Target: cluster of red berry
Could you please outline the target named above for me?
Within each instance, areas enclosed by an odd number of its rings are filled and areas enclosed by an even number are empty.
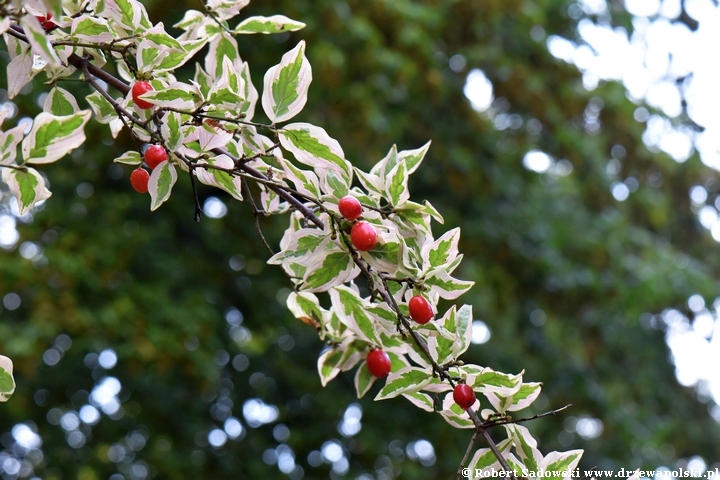
[[[160,164],[168,159],[168,155],[164,147],[160,145],[151,145],[145,151],[144,156],[144,160],[147,166],[152,170]],[[143,94],[155,90],[148,81],[139,81],[134,84],[132,88],[132,95],[133,101],[140,109],[148,109],[154,105],[138,97]],[[130,181],[133,188],[140,193],[147,193],[150,174],[143,167],[139,167],[132,171],[130,177]]]
[[[352,245],[359,251],[368,251],[375,247],[377,240],[377,234],[373,226],[368,221],[356,221],[362,214],[362,206],[355,196],[347,195],[340,199],[338,208],[342,216],[348,220],[355,222],[351,228],[350,237]],[[410,317],[419,324],[426,324],[434,318],[435,314],[432,305],[423,295],[414,295],[408,302],[408,306]],[[381,349],[377,348],[370,351],[366,357],[367,367],[370,373],[377,378],[383,378],[391,372],[391,361],[387,353]],[[469,409],[476,401],[475,393],[469,385],[462,383],[455,386],[453,393],[453,400],[464,410]]]

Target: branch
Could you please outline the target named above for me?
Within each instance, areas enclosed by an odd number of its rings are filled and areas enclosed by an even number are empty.
[[[258,208],[247,181],[245,177],[241,177],[241,183],[245,190],[249,202],[251,206],[253,211],[256,231],[261,241],[272,256],[274,252],[265,238],[260,226],[259,219],[260,215],[264,213],[263,211]]]
[[[256,226],[264,243],[272,252],[259,229],[258,218],[260,211],[255,204],[246,182],[245,178],[250,177],[278,195],[317,227],[324,230],[326,226],[307,205],[294,196],[290,188],[274,182],[260,171],[248,165],[249,161],[262,154],[247,158],[239,158],[222,148],[216,148],[211,151],[217,155],[227,155],[234,163],[236,168],[233,174],[244,173],[241,178],[249,194],[256,220]],[[125,124],[125,118],[146,130],[149,122],[139,122],[134,116],[115,101],[94,79],[100,79],[126,96],[131,88],[120,79],[92,64],[87,60],[73,53],[67,58],[67,62],[83,73],[88,83],[114,106],[116,111]],[[426,341],[412,326],[408,318],[402,314],[398,305],[387,284],[388,280],[397,282],[410,281],[405,279],[397,279],[378,274],[381,285],[375,289],[383,300],[396,313],[398,322],[411,336],[415,344],[421,351],[432,367],[434,373],[454,387],[455,382],[448,372],[448,368],[442,366],[433,360]],[[515,474],[491,437],[486,429],[494,426],[525,421],[556,413],[566,408],[567,406],[557,410],[514,421],[482,422],[475,410],[469,409],[468,414],[476,429],[461,464],[466,462],[479,435],[483,437],[504,470],[516,478]],[[354,249],[351,245],[347,245],[353,260],[374,287],[377,283],[369,266]],[[17,25],[11,25],[7,33],[22,41],[29,43],[22,28]],[[200,211],[193,175],[193,165],[190,172],[196,203],[196,221]],[[165,113],[159,108],[152,118],[156,120]],[[227,29],[212,13],[207,11],[222,28]],[[194,112],[200,118],[213,118],[198,112]],[[327,211],[317,200],[308,199],[318,204],[323,211]],[[369,207],[385,215],[386,211]],[[234,120],[237,124],[253,123]],[[256,124],[265,128],[273,128],[264,125]],[[347,242],[343,234],[343,242]],[[275,144],[271,149],[279,146]]]

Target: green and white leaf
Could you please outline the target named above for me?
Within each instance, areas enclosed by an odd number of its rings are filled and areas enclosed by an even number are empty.
[[[20,215],[23,215],[32,209],[35,204],[50,197],[51,193],[46,187],[43,177],[35,169],[27,167],[27,171],[23,171],[15,169],[5,168],[0,169],[2,172],[2,179],[8,186],[11,192],[17,198]]]
[[[205,123],[196,129],[198,143],[203,152],[209,152],[216,148],[224,148],[231,140],[233,136],[232,133],[214,127]],[[234,164],[228,168],[234,168]]]
[[[170,111],[165,114],[161,128],[161,133],[165,141],[165,146],[171,151],[177,150],[183,143],[185,139],[185,133],[186,131],[183,125],[185,119],[188,119],[189,117],[178,112],[174,112]]]
[[[151,212],[160,207],[160,205],[169,199],[174,185],[177,180],[177,174],[175,166],[168,161],[165,161],[154,168],[150,176],[148,188],[151,199]]]
[[[286,121],[297,115],[303,108],[307,100],[307,92],[312,79],[311,65],[305,56],[305,42],[301,41],[295,48],[285,54],[278,65],[271,67],[264,76],[264,88],[262,98],[262,106],[267,116],[273,124]]]
[[[513,397],[522,386],[522,373],[516,375],[512,375],[495,371],[488,367],[481,369],[478,373],[478,367],[471,365],[460,366],[460,370],[467,374],[467,382],[474,390],[486,395],[489,399],[492,394],[503,397]]]
[[[39,71],[33,70],[33,53],[28,49],[14,57],[7,66],[7,74],[8,98],[12,99],[31,81]]]
[[[281,197],[273,190],[262,190],[260,194],[260,203],[262,206],[265,215],[280,214],[286,213],[290,208],[289,202],[282,201]]]
[[[455,334],[455,338],[452,349],[452,354],[456,359],[465,352],[469,346],[472,338],[472,325],[473,321],[472,306],[468,305],[463,305],[457,312],[455,316],[455,324],[452,330]]]
[[[335,199],[339,199],[346,195],[350,188],[350,183],[349,179],[339,172],[332,169],[316,168],[316,171],[319,175],[321,190],[323,192],[327,195]]]
[[[433,400],[431,396],[425,393],[417,391],[419,392],[415,392],[403,394],[403,396],[416,406],[419,408],[428,412],[435,412]]]
[[[205,14],[201,12],[196,10],[191,9],[186,11],[183,17],[180,21],[173,25],[173,27],[181,29],[185,31],[192,30],[196,29],[208,20],[209,20]]]
[[[43,107],[44,111],[57,116],[64,116],[71,115],[79,111],[80,111],[77,101],[71,93],[60,87],[54,86],[47,95]]]
[[[407,171],[408,175],[414,173],[419,166],[426,154],[432,142],[428,141],[427,143],[418,149],[402,151],[398,153],[398,157],[405,160],[407,167]]]
[[[251,79],[249,66],[247,62],[243,62],[242,67],[240,70],[240,74],[244,82],[244,87],[241,93],[245,101],[245,103],[242,108],[241,113],[245,113],[245,121],[251,121],[254,115],[255,110],[259,94]]]
[[[24,137],[24,132],[26,125],[22,124],[4,132],[0,132],[0,165],[13,165],[17,156],[17,147]]]
[[[113,160],[114,163],[120,163],[130,165],[142,165],[143,159],[139,152],[135,151],[128,151],[119,157],[118,157]]]
[[[537,399],[541,391],[542,383],[537,382],[535,383],[523,383],[519,390],[511,397],[511,404],[504,411],[518,411],[528,407],[530,405]]]
[[[352,178],[352,172],[351,165],[345,159],[344,153],[338,141],[328,135],[324,129],[307,123],[294,123],[286,126],[278,132],[280,142],[283,148],[291,152],[299,162],[314,168],[318,171],[329,169],[336,171],[341,177],[344,183],[350,185]]]
[[[237,15],[241,9],[248,5],[250,0],[206,0],[207,8],[214,13],[217,18],[221,20],[227,20]]]
[[[31,130],[22,143],[23,158],[26,163],[41,164],[51,163],[59,159],[85,142],[84,126],[90,118],[91,110],[82,110],[72,115],[58,116],[45,112],[40,113],[34,120]]]
[[[385,177],[385,197],[393,207],[397,207],[409,200],[410,196],[408,185],[408,174],[406,165],[404,160],[400,160],[388,173]]]
[[[443,266],[453,261],[459,255],[458,244],[460,236],[460,228],[451,229],[435,241],[424,244],[421,250],[421,254],[423,261],[423,271],[428,272],[431,268]]]
[[[316,296],[312,293],[308,292],[291,292],[286,301],[286,304],[291,313],[297,318],[302,320],[307,323],[304,319],[311,319],[315,322],[321,323],[324,316],[323,311]]]
[[[354,166],[354,170],[357,175],[360,182],[364,188],[368,191],[371,196],[379,196],[383,195],[384,188],[383,184],[384,182],[376,175],[364,172],[358,168]]]
[[[370,389],[376,380],[375,376],[371,374],[367,366],[367,362],[363,362],[357,370],[354,379],[354,384],[356,389],[357,397],[362,398]]]
[[[361,298],[356,291],[343,285],[339,285],[329,291],[333,307],[340,313],[341,317],[349,328],[360,338],[372,344],[377,345],[381,344],[375,329],[375,320],[373,316],[368,314],[367,309],[368,303]],[[350,258],[349,254],[345,253],[346,258]]]
[[[291,19],[283,15],[273,15],[268,17],[260,16],[252,16],[242,21],[233,31],[234,34],[248,34],[257,33],[270,34],[287,32],[300,30],[306,26],[306,24]]]
[[[242,201],[242,183],[240,177],[231,175],[225,171],[212,168],[208,168],[198,167],[195,171],[198,179],[201,183],[219,188],[225,191],[237,200]],[[201,162],[201,165],[205,164],[219,168],[230,170],[235,168],[234,162],[226,155],[220,155],[218,156],[209,158],[206,162]]]
[[[98,92],[95,92],[85,97],[95,114],[95,119],[98,123],[107,124],[114,120],[118,119],[118,114],[110,102]]]
[[[52,45],[44,29],[38,20],[32,15],[26,15],[20,18],[20,23],[24,30],[25,35],[31,46],[32,53],[40,56],[45,62],[54,68],[59,68],[61,65],[60,60],[56,54]]]
[[[105,18],[84,14],[73,19],[71,30],[71,37],[77,41],[89,43],[97,43],[110,42],[115,38],[112,30],[108,22]]]
[[[341,369],[337,366],[342,362],[345,353],[344,349],[340,346],[334,348],[330,348],[320,355],[318,359],[317,365],[321,383],[323,387],[340,373]]]
[[[175,82],[162,89],[145,93],[140,98],[148,102],[161,107],[167,107],[179,110],[194,111],[203,101],[202,95],[196,86],[180,82]]]
[[[439,412],[445,421],[456,428],[467,429],[475,427],[466,410],[461,409],[454,400],[452,392],[450,392],[445,395],[443,402],[443,409]],[[475,403],[471,408],[476,409],[478,405],[477,399]]]
[[[137,66],[138,72],[142,75],[150,74],[163,60],[170,52],[166,49],[160,48],[154,43],[147,40],[142,40],[137,47]]]
[[[287,244],[283,246],[282,250],[271,257],[266,263],[278,265],[288,260],[297,261],[324,251],[326,245],[329,241],[330,237],[326,232],[316,229],[305,228],[292,233]]]
[[[385,385],[377,395],[374,400],[383,400],[396,397],[403,394],[418,392],[431,381],[432,376],[428,371],[415,367],[407,367],[389,374]]]
[[[501,470],[502,467],[497,458],[490,448],[481,448],[476,451],[468,464],[468,467],[473,474],[471,480],[483,479],[491,476],[492,473]],[[512,443],[508,438],[497,444],[497,448],[501,455],[506,459],[512,445]],[[475,471],[482,471],[483,475],[474,476]],[[486,471],[489,475],[484,475]]]
[[[543,462],[543,457],[541,453],[537,448],[537,442],[532,436],[527,428],[521,425],[515,424],[506,424],[504,426],[508,434],[508,437],[512,439],[515,449],[520,459],[529,471],[538,472]]]
[[[283,158],[277,159],[283,168],[287,179],[291,181],[295,187],[296,190],[302,194],[316,199],[320,199],[321,195],[319,180],[314,171],[302,170],[294,166],[291,162]]]
[[[105,0],[101,3],[104,5],[103,16],[109,17],[113,19],[117,25],[121,27],[125,32],[132,33],[137,33],[145,30],[151,27],[145,8],[141,3],[136,0]],[[127,36],[122,32],[118,32],[119,36]]]
[[[347,282],[354,278],[359,274],[359,270],[352,260],[351,256],[346,252],[333,249],[329,249],[320,257],[323,261],[319,263],[317,258],[313,265],[309,267],[303,279],[302,290],[314,292],[324,291],[330,288]]]
[[[431,287],[430,295],[438,295],[442,298],[450,300],[454,300],[469,290],[474,284],[474,282],[460,280],[450,276],[444,269],[436,269],[426,279],[425,284]]]
[[[387,303],[384,302],[380,303],[372,303],[366,304],[366,310],[373,315],[377,324],[390,332],[397,332],[396,326],[397,320],[397,316],[395,312],[388,307]],[[383,345],[390,346],[385,343],[383,341]],[[403,342],[399,342],[399,344],[403,344]]]
[[[573,478],[572,474],[575,470],[583,454],[583,450],[578,449],[565,452],[560,452],[554,451],[545,456],[540,464],[540,468],[544,469],[547,472],[563,472],[567,473],[562,477],[564,479]],[[552,476],[556,479],[561,477]]]
[[[153,71],[155,73],[167,72],[179,68],[192,58],[209,41],[208,37],[181,42],[183,50],[178,50],[174,49],[169,51],[155,67]]]
[[[224,57],[229,58],[232,63],[239,66],[241,61],[236,40],[231,36],[224,32],[216,37],[210,42],[208,54],[205,58],[205,71],[214,79],[218,79],[222,74]]]
[[[13,365],[11,360],[7,357],[0,355],[0,402],[6,402],[15,391],[16,385],[13,376]]]
[[[388,173],[397,165],[398,159],[397,146],[393,145],[387,155],[372,167],[370,173],[379,177],[382,179],[386,178]]]
[[[443,364],[453,360],[456,358],[453,353],[454,342],[442,336],[429,336],[427,341],[428,348],[433,359],[436,363]]]
[[[159,22],[151,28],[144,32],[143,35],[144,40],[154,43],[159,48],[185,53],[183,45],[177,40],[171,36],[165,31],[163,23]]]

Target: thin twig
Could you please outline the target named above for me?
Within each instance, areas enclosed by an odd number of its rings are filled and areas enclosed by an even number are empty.
[[[457,475],[457,480],[461,480],[465,477],[462,474],[465,465],[469,458],[471,453],[474,449],[477,438],[480,433],[476,428],[464,455],[459,465]]]
[[[194,168],[189,168],[189,174],[194,197],[195,205],[194,219],[196,223],[200,222],[203,212],[200,203],[195,181]]]
[[[3,168],[8,168],[24,172],[28,172],[28,167],[24,166],[24,165],[4,164],[5,165],[0,165],[0,168],[5,167]]]
[[[511,424],[521,423],[540,418],[547,416],[554,415],[570,407],[573,404],[569,404],[560,408],[546,412],[534,415],[534,416],[510,420],[505,419],[497,421],[487,421],[482,424],[482,428],[490,428],[495,426]]]
[[[269,244],[265,238],[260,226],[259,218],[264,212],[258,208],[246,179],[243,177],[241,177],[241,181],[242,185],[245,189],[246,195],[253,211],[256,231],[261,241],[272,256],[274,252]]]

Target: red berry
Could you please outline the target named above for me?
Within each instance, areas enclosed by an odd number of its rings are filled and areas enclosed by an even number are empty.
[[[161,163],[167,160],[168,156],[166,150],[160,145],[150,145],[146,150],[144,154],[144,159],[147,165],[150,169],[154,169],[156,167]]]
[[[353,225],[350,235],[352,244],[357,250],[364,251],[372,250],[377,242],[377,233],[372,225],[365,221],[360,221]]]
[[[132,97],[134,102],[139,108],[144,109],[148,109],[153,107],[153,104],[137,97],[154,90],[153,86],[149,82],[145,81],[138,81],[133,85],[132,90]]]
[[[468,409],[474,404],[476,400],[476,396],[474,391],[469,385],[465,384],[458,384],[455,388],[453,392],[453,398],[456,404],[464,410]]]
[[[362,213],[362,206],[358,200],[354,196],[348,195],[340,199],[338,206],[340,213],[347,219],[352,221],[358,218]]]
[[[416,295],[411,298],[408,303],[409,311],[411,318],[416,322],[420,324],[426,324],[434,318],[433,308],[425,297],[421,295]]]
[[[380,349],[376,349],[369,352],[366,358],[368,369],[373,376],[380,378],[387,376],[391,369],[391,362],[387,353]]]
[[[130,179],[131,184],[134,189],[139,193],[148,193],[148,185],[150,176],[148,172],[143,168],[139,167],[131,172]]]
[[[47,31],[55,27],[56,25],[55,23],[51,21],[52,17],[52,13],[48,13],[44,16],[37,16],[35,17],[40,23],[44,30]]]

